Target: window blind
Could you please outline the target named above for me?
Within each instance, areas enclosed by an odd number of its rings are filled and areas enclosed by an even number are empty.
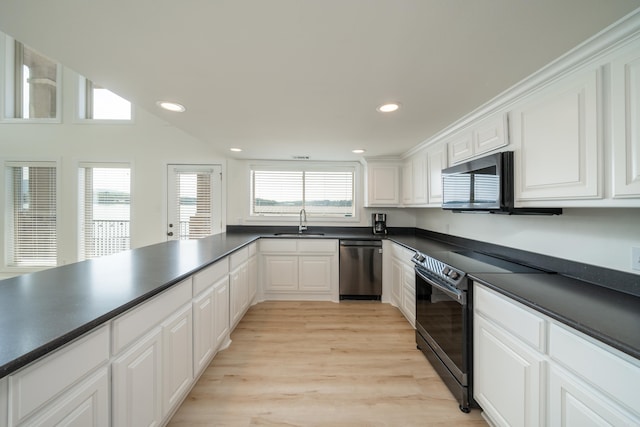
[[[212,225],[213,206],[212,205],[212,177],[213,171],[182,171],[176,170],[176,210],[179,220],[179,239],[192,239],[201,238],[213,234]]]
[[[80,185],[81,189],[80,202],[80,209],[82,218],[80,226],[81,238],[80,246],[81,258],[86,259],[108,255],[130,249],[130,168],[113,166],[107,167],[96,167],[86,166],[80,168]]]
[[[9,190],[11,205],[9,235],[9,265],[19,267],[48,267],[57,265],[57,226],[56,203],[56,166],[13,165],[7,167]]]
[[[303,207],[309,216],[326,217],[349,217],[354,215],[354,189],[353,185],[354,175],[353,169],[345,171],[315,170],[267,170],[253,169],[252,174],[252,186],[251,207],[252,215],[297,215]]]

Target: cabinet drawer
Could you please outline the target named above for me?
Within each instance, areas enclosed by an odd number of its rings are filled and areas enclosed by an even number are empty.
[[[32,414],[46,403],[75,383],[94,369],[109,360],[109,326],[104,326],[91,334],[52,354],[11,376],[10,380],[10,400],[11,416],[10,425],[16,425]]]
[[[257,251],[257,243],[251,243],[248,247],[248,253],[249,257],[256,255]]]
[[[243,247],[230,255],[229,268],[232,271],[243,263],[247,261],[249,256],[249,251],[248,247]]]
[[[321,252],[337,253],[337,246],[338,242],[335,240],[306,240],[302,239],[298,241],[298,251],[302,253],[307,253],[312,252],[316,253]]]
[[[593,384],[618,401],[637,411],[640,407],[640,396],[637,392],[637,386],[640,382],[640,361],[635,360],[633,363],[616,354],[614,350],[602,343],[592,342],[580,336],[578,332],[552,323],[549,330],[549,356],[569,370],[575,372],[588,382]]]
[[[118,353],[133,341],[158,324],[174,312],[180,307],[192,299],[192,279],[191,277],[165,291],[159,295],[137,307],[134,308],[113,321],[113,348],[112,350],[114,355]]]
[[[194,296],[216,283],[220,279],[229,274],[229,261],[227,257],[205,268],[193,276],[193,294]]]
[[[512,300],[508,300],[504,297],[489,290],[483,286],[475,283],[474,294],[475,311],[479,312],[487,318],[492,320],[533,347],[541,352],[545,352],[545,320],[542,318],[528,311],[518,303]]]
[[[392,255],[397,258],[398,258],[405,263],[409,263],[411,262],[411,258],[414,256],[415,252],[404,247],[398,244],[393,244],[392,247]]]
[[[297,239],[260,239],[260,252],[297,252]]]

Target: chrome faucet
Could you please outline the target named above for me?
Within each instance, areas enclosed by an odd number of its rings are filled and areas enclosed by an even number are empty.
[[[307,224],[306,226],[307,221],[306,212],[304,208],[300,210],[299,217],[299,233],[303,233],[302,232],[307,230]]]

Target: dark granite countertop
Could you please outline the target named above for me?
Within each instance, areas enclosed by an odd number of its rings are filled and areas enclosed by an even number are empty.
[[[504,274],[478,273],[470,275],[472,278],[503,294],[571,327],[595,338],[640,360],[640,297],[630,295],[556,274]]]
[[[387,236],[373,235],[368,227],[344,228],[313,228],[310,232],[323,234],[316,237],[308,234],[296,235],[297,228],[269,228],[236,227],[225,233],[193,241],[173,241],[149,246],[106,257],[76,263],[0,281],[0,379],[30,363],[157,294],[203,268],[260,238],[318,238],[375,240],[387,238],[408,248],[426,253],[436,257],[445,257],[453,251],[461,251],[466,247],[404,232]],[[635,357],[640,359],[640,333],[637,326],[640,322],[640,297],[631,296],[558,275],[494,274],[479,272],[473,277],[499,291],[545,314],[599,339]],[[282,232],[295,234],[285,236],[273,234]]]

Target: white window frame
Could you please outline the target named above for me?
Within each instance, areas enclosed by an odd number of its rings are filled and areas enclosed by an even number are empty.
[[[76,224],[77,232],[77,259],[81,261],[86,259],[84,251],[84,212],[80,202],[83,198],[84,186],[80,179],[80,170],[84,168],[127,168],[130,172],[130,182],[129,219],[129,237],[130,241],[128,250],[133,248],[132,242],[133,226],[133,201],[134,197],[133,192],[133,168],[131,163],[127,162],[78,162],[77,167],[77,183],[78,187],[77,202],[77,220]]]
[[[3,33],[0,33],[0,58],[4,72],[0,73],[2,102],[0,104],[0,120],[3,123],[62,123],[63,72],[61,63],[56,63],[56,117],[52,118],[15,118],[15,39]]]
[[[60,241],[61,221],[59,220],[60,212],[60,203],[61,173],[59,160],[4,160],[0,163],[2,166],[2,172],[0,175],[0,188],[4,193],[4,197],[0,198],[0,207],[3,214],[2,222],[0,229],[1,236],[4,243],[2,249],[4,253],[2,259],[3,267],[3,271],[13,274],[19,274],[33,272],[54,267],[52,266],[34,266],[30,267],[10,265],[10,256],[14,250],[11,246],[12,238],[11,223],[9,220],[13,206],[13,202],[11,199],[11,193],[6,187],[12,183],[7,182],[7,168],[12,167],[22,167],[26,166],[37,167],[55,167],[56,171],[56,227],[57,243],[56,266],[61,266],[61,255],[62,249],[60,245]]]
[[[275,223],[293,223],[298,224],[299,220],[299,213],[286,215],[280,214],[269,215],[252,214],[253,183],[251,177],[252,171],[256,170],[293,171],[324,171],[328,172],[335,171],[347,171],[353,173],[353,214],[351,217],[331,216],[312,216],[307,213],[308,222],[318,223],[356,223],[360,221],[361,201],[361,192],[360,177],[361,171],[360,164],[356,162],[303,162],[272,161],[270,162],[250,162],[247,167],[248,193],[246,208],[246,222]]]
[[[87,95],[87,82],[92,82],[84,76],[78,75],[76,88],[75,105],[75,111],[74,122],[82,124],[103,124],[126,125],[131,125],[135,123],[135,105],[130,100],[131,110],[131,119],[100,119],[88,118],[86,117]]]

